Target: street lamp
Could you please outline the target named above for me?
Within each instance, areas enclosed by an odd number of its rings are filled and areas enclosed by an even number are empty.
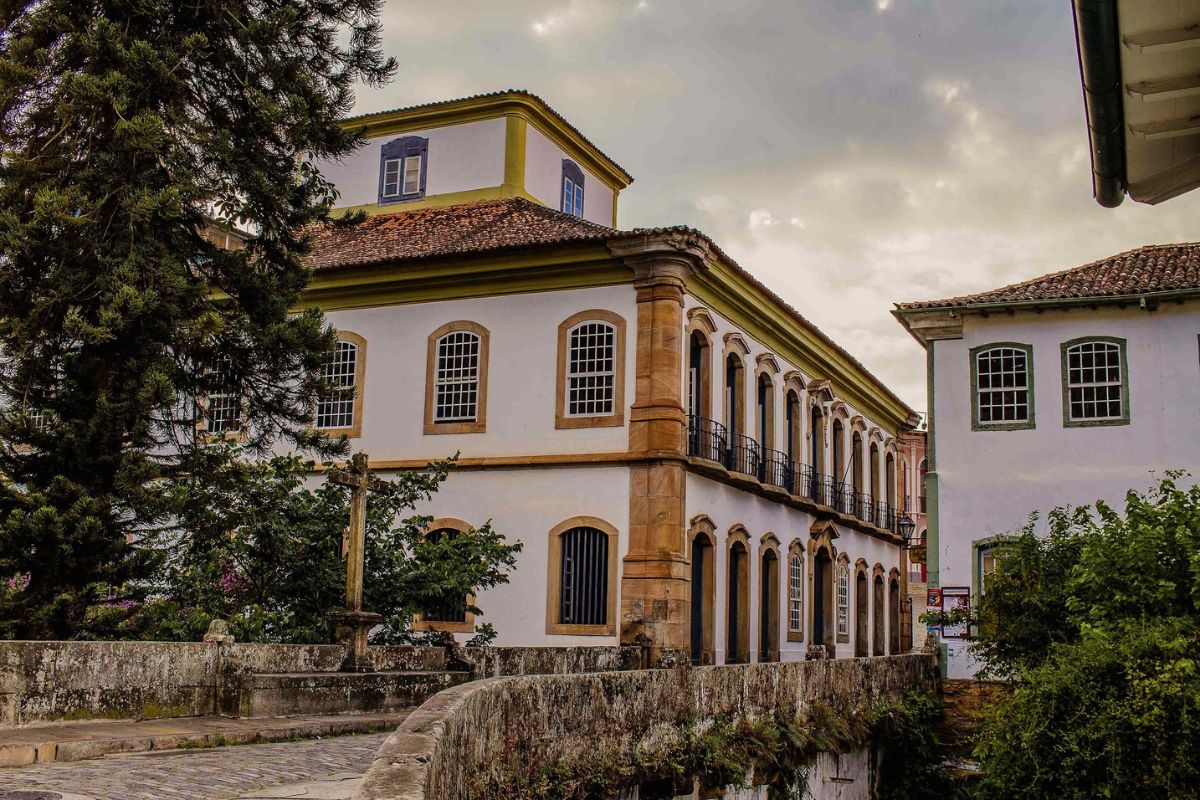
[[[903,514],[897,521],[897,527],[903,541],[904,547],[908,548],[912,546],[912,539],[915,528],[915,523],[908,514]]]

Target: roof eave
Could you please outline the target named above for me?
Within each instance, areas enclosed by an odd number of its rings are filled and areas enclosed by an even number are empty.
[[[903,324],[908,316],[930,312],[955,312],[962,313],[985,312],[993,310],[1012,311],[1027,309],[1042,309],[1105,305],[1126,305],[1135,304],[1142,306],[1167,301],[1183,301],[1191,299],[1200,299],[1200,287],[1153,292],[1144,292],[1127,294],[1039,300],[1001,301],[985,303],[967,303],[948,305],[905,307],[898,304],[892,312]]]

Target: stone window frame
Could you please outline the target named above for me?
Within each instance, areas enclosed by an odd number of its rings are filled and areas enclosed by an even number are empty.
[[[616,619],[617,607],[617,580],[619,540],[618,528],[598,517],[588,516],[576,516],[562,521],[553,527],[548,534],[546,631],[547,635],[615,636],[617,631]],[[561,599],[562,537],[566,532],[578,527],[589,527],[600,531],[608,536],[608,549],[606,615],[605,623],[601,625],[581,625],[558,622]]]
[[[688,357],[684,367],[688,392],[684,399],[688,402],[691,398],[690,358],[693,338],[701,339],[702,358],[700,380],[696,399],[700,418],[714,419],[712,409],[713,337],[716,333],[717,328],[706,308],[696,307],[688,311],[688,324],[685,331]],[[691,405],[689,401],[687,411],[691,414]]]
[[[731,438],[734,433],[746,435],[746,404],[747,394],[746,388],[747,358],[751,352],[741,335],[735,332],[725,334],[721,362],[722,417],[720,421],[725,427]],[[731,355],[737,361],[737,370],[732,391],[734,408],[730,410],[729,372]]]
[[[486,433],[489,360],[490,348],[490,331],[484,326],[471,320],[455,320],[439,326],[427,337],[427,360],[423,432],[427,435],[473,433]],[[469,332],[479,336],[479,369],[477,383],[476,417],[475,421],[437,422],[434,417],[436,403],[437,353],[438,340],[452,332]]]
[[[818,555],[825,550],[830,565],[828,579],[823,582],[825,586],[825,596],[820,604],[825,611],[825,619],[821,622],[824,636],[822,641],[817,641],[810,636],[810,644],[824,645],[828,648],[830,658],[835,657],[836,633],[836,566],[839,560],[839,551],[835,543],[839,535],[835,524],[830,519],[817,519],[810,528],[810,537],[807,544],[808,556],[808,620],[811,632],[816,630],[815,614],[818,606],[816,594],[816,571],[818,567]]]
[[[316,427],[316,416],[319,403],[313,407],[313,428],[320,434],[330,437],[345,436],[349,438],[357,438],[362,436],[362,431],[365,388],[365,377],[367,357],[367,340],[358,333],[345,330],[337,330],[336,334],[338,343],[345,342],[357,347],[356,356],[354,386],[354,395],[351,425],[338,427]]]
[[[601,309],[589,309],[572,314],[558,325],[557,380],[555,419],[555,429],[572,429],[606,427],[619,427],[625,425],[626,322],[623,317],[612,311]],[[613,413],[604,415],[568,415],[566,410],[569,394],[567,390],[569,377],[568,368],[571,329],[585,322],[601,322],[611,325],[614,330],[614,376]]]
[[[769,532],[761,535],[757,551],[759,600],[760,604],[758,617],[759,627],[757,640],[759,653],[758,662],[779,661],[780,657],[779,629],[782,622],[781,618],[784,611],[781,600],[783,579],[783,562],[780,556],[781,550],[781,543],[774,533]],[[773,640],[774,650],[764,654],[761,646],[765,635],[761,625],[765,615],[760,603],[766,597],[771,597],[774,614],[773,633],[765,634]],[[767,578],[764,571],[768,553],[772,554],[775,562],[775,586],[773,592],[762,584]],[[770,623],[770,609],[766,615]]]
[[[690,520],[686,545],[688,549],[688,561],[690,565],[694,558],[695,540],[700,537],[707,539],[708,559],[704,567],[704,583],[701,613],[701,664],[711,664],[715,662],[716,626],[717,607],[716,602],[717,558],[717,547],[716,524],[708,515],[701,513]]]
[[[426,195],[426,182],[428,169],[428,138],[410,135],[396,138],[381,145],[380,150],[377,203],[381,205],[386,205],[409,202],[424,199]],[[408,158],[419,158],[419,167],[418,188],[416,192],[404,193],[404,172]],[[385,195],[385,179],[387,163],[399,160],[398,191],[395,195]]]
[[[871,634],[871,610],[870,606],[873,587],[871,576],[871,569],[866,559],[861,557],[856,560],[854,567],[855,594],[854,609],[854,651],[855,657],[866,657],[870,655],[872,639]],[[859,603],[858,586],[860,576],[866,588],[864,602]],[[861,655],[859,651],[858,633],[860,620],[862,624],[863,644]]]
[[[1031,344],[1008,341],[999,341],[983,344],[969,349],[969,358],[971,405],[971,431],[1002,431],[1031,430],[1036,428],[1035,365],[1033,355],[1033,348]],[[1007,348],[1024,351],[1026,358],[1026,389],[1028,397],[1028,420],[1018,422],[984,423],[980,422],[979,407],[978,356],[987,351],[998,348]]]
[[[586,177],[582,169],[574,161],[564,158],[562,162],[560,189],[560,211],[580,219],[584,219],[584,205],[586,197]],[[567,189],[568,181],[572,183],[571,203],[569,209],[567,201]]]
[[[1130,424],[1130,400],[1129,363],[1127,355],[1127,339],[1104,335],[1093,335],[1070,339],[1060,344],[1060,373],[1062,397],[1063,428],[1079,428],[1121,426]],[[1079,345],[1094,342],[1117,345],[1120,359],[1121,379],[1121,415],[1114,418],[1073,420],[1070,413],[1070,391],[1068,358],[1070,349]]]
[[[887,573],[885,578],[886,614],[886,637],[885,648],[888,655],[897,655],[903,651],[903,643],[902,628],[904,621],[903,607],[904,595],[904,584],[898,567],[892,567]],[[893,599],[893,585],[895,589],[895,598]]]
[[[753,618],[751,607],[753,603],[752,583],[756,572],[753,563],[750,534],[743,524],[737,523],[730,527],[726,536],[724,582],[725,608],[725,654],[724,663],[749,663],[753,640],[752,632]],[[735,545],[743,546],[745,575],[739,575],[737,600],[739,643],[744,639],[745,644],[744,648],[739,648],[734,661],[730,661],[729,634],[728,622],[731,596],[732,555]]]
[[[473,633],[475,629],[475,614],[469,608],[475,604],[476,597],[472,594],[468,594],[466,600],[468,607],[463,622],[448,622],[426,621],[422,612],[414,613],[411,628],[415,631],[438,631],[454,633]],[[425,536],[440,530],[454,530],[465,533],[470,532],[475,528],[461,519],[450,517],[432,519],[425,528]]]
[[[805,463],[805,436],[806,408],[804,383],[798,371],[791,371],[784,374],[782,383],[784,430],[783,449],[791,460],[798,465]],[[789,430],[789,415],[791,415],[791,430]]]
[[[796,538],[791,541],[788,548],[787,617],[787,642],[803,642],[805,638],[805,628],[807,605],[806,593],[808,589],[806,555],[805,544],[801,538]],[[792,581],[793,559],[799,559],[800,578],[799,597],[795,597]],[[792,624],[792,602],[799,598],[799,609],[800,621],[799,628],[794,628]]]
[[[843,551],[837,560],[834,575],[834,629],[837,643],[846,643],[850,642],[851,621],[850,610],[851,605],[850,600],[850,563],[848,555]],[[845,623],[845,631],[842,630],[843,615]],[[845,596],[842,595],[844,579]]]
[[[871,656],[876,656],[886,655],[888,642],[887,629],[887,595],[888,591],[886,571],[879,562],[872,567],[869,587],[871,591],[871,601],[869,651]],[[881,592],[876,590],[877,585],[883,588]]]
[[[775,434],[778,398],[777,393],[776,377],[781,371],[772,354],[762,353],[756,357],[754,392],[755,428],[751,437],[757,442],[762,450],[777,449],[775,443]],[[766,391],[765,404],[759,405],[760,392],[764,386]]]

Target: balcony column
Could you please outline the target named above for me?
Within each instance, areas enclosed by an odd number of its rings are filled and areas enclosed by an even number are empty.
[[[690,642],[690,567],[686,542],[685,495],[686,473],[686,415],[682,403],[684,352],[683,296],[687,277],[700,266],[706,247],[703,241],[692,237],[651,236],[609,245],[634,270],[637,299],[635,390],[630,416],[629,451],[647,458],[630,467],[630,506],[628,543],[622,566],[620,643],[649,645],[651,662],[686,663]]]

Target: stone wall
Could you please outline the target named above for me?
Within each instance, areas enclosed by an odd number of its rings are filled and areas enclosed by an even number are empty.
[[[236,713],[245,676],[255,673],[303,673],[336,671],[344,652],[340,645],[227,644],[159,642],[66,642],[0,641],[0,727],[62,720],[179,717],[217,713]],[[446,652],[440,648],[389,647],[371,649],[382,670],[444,670]]]
[[[491,678],[451,688],[429,699],[383,744],[354,800],[460,800],[468,796],[468,781],[477,779],[507,751],[530,748],[549,738],[581,752],[614,743],[640,741],[665,724],[723,714],[752,717],[777,711],[796,716],[815,703],[825,703],[841,710],[864,710],[877,701],[912,691],[932,694],[938,690],[939,679],[935,656],[914,654],[889,657],[569,675]]]
[[[0,641],[0,727],[64,720],[175,717],[223,713],[228,715],[305,713],[296,703],[278,702],[270,710],[261,705],[273,695],[292,697],[292,683],[307,691],[307,674],[337,672],[345,653],[340,645],[296,645],[233,643]],[[643,652],[637,647],[512,648],[459,648],[451,664],[443,647],[371,647],[371,655],[380,671],[426,672],[459,669],[473,677],[638,669]],[[376,694],[349,699],[342,710],[368,710]],[[321,688],[335,706],[346,689],[340,685]],[[423,683],[414,677],[408,689],[419,694],[425,686],[440,688],[435,678]],[[256,676],[281,676],[268,690]],[[254,689],[260,697],[247,696]]]

